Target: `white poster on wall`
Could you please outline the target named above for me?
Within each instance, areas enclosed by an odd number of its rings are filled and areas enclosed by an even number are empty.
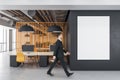
[[[77,19],[77,60],[110,60],[110,16],[78,16]]]

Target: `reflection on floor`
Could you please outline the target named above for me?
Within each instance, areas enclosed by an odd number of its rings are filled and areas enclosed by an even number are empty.
[[[54,77],[51,77],[46,74],[46,72],[48,69],[48,67],[42,68],[44,67],[40,67],[37,65],[25,64],[25,65],[18,68],[9,67],[9,55],[8,53],[10,52],[6,52],[4,53],[0,53],[0,80],[120,80],[120,71],[73,71],[74,73],[74,75],[68,78],[68,76],[67,78],[62,68],[60,67],[55,67],[54,71],[53,69]]]

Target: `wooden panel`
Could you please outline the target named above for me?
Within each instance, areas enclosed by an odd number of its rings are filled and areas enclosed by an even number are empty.
[[[61,26],[61,27],[63,31],[63,35],[64,39],[63,40],[63,44],[66,50],[67,47],[65,46],[67,45],[66,42],[66,37],[67,31],[66,33],[67,29],[66,26],[67,28],[67,23],[63,22],[17,22],[16,25],[16,30],[17,28],[16,35],[17,33],[16,37],[17,45],[16,44],[17,48],[17,51],[21,51],[22,49],[22,45],[26,44],[26,42],[30,42],[30,44],[35,45],[35,49],[33,50],[38,51],[40,47],[41,48],[49,48],[50,45],[54,44],[57,39],[57,36],[52,33],[48,32],[47,31],[48,27],[53,25],[55,24],[59,26]],[[30,25],[34,28],[35,32],[35,33],[20,32],[18,31],[21,26],[26,24]],[[24,36],[27,34],[31,35],[28,37]],[[45,51],[47,50],[42,50]]]

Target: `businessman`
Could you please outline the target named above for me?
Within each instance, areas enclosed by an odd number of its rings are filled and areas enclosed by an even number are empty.
[[[68,55],[70,55],[70,53],[65,51],[63,48],[62,41],[63,36],[62,33],[59,33],[58,36],[58,38],[55,44],[55,48],[53,57],[54,61],[50,66],[49,70],[47,72],[48,75],[53,76],[53,74],[51,72],[54,67],[58,61],[59,60],[67,76],[69,77],[74,73],[70,73],[68,72],[66,62],[64,60],[64,52]]]

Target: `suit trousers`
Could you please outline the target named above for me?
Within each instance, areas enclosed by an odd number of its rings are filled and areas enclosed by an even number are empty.
[[[58,61],[59,59],[60,61],[60,62],[67,76],[69,73],[69,71],[68,73],[66,62],[64,61],[64,57],[58,57],[60,58],[56,58],[52,64],[51,64],[49,69],[48,72],[49,73],[51,73],[52,70]]]

